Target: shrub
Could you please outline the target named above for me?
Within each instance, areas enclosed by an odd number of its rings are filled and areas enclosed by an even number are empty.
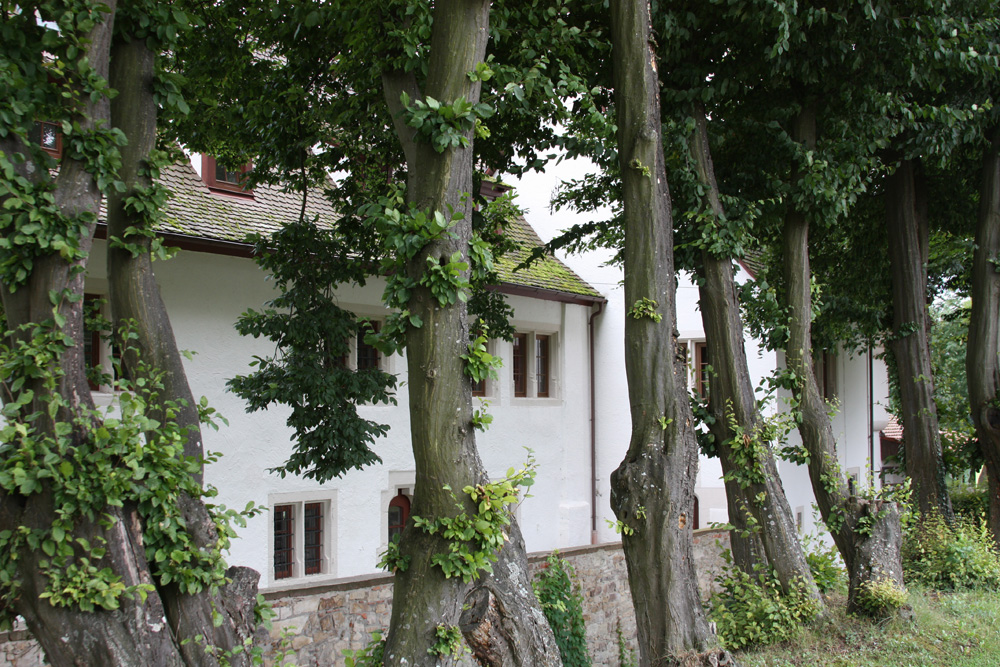
[[[544,614],[554,633],[563,663],[566,667],[590,667],[591,662],[586,643],[586,635],[582,609],[582,598],[579,585],[575,580],[575,573],[571,565],[559,557],[557,552],[553,552],[547,559],[547,566],[537,573],[532,583],[534,591]]]
[[[802,541],[806,560],[820,593],[825,594],[835,590],[843,588],[846,581],[846,571],[843,565],[840,555],[835,546],[827,544],[818,538],[806,535]]]
[[[986,488],[968,485],[956,485],[949,490],[955,516],[971,520],[978,520],[988,516],[989,506],[988,492]]]
[[[937,589],[951,589],[977,587],[1000,587],[1000,556],[995,549],[991,535],[984,519],[957,519],[954,525],[950,527],[941,517],[933,516],[924,519],[910,528],[905,537],[902,551],[904,576],[910,583],[920,583]]]
[[[802,587],[797,587],[786,593],[782,589],[780,582],[772,570],[761,568],[753,574],[746,573],[733,565],[731,554],[727,551],[722,554],[727,564],[715,580],[722,590],[712,595],[710,617],[716,624],[719,637],[725,647],[734,650],[780,642],[791,638],[800,627],[811,620],[818,611],[817,605],[806,593]]]
[[[876,581],[866,581],[861,584],[857,592],[856,603],[869,617],[884,618],[890,617],[908,601],[908,594],[905,588],[899,586],[891,579],[887,577]]]

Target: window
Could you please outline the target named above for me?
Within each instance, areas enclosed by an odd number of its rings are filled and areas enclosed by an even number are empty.
[[[213,156],[202,155],[202,178],[205,183],[212,191],[252,198],[253,194],[252,190],[245,187],[246,174],[252,169],[252,163],[247,164],[235,171],[229,169],[217,162]]]
[[[818,355],[818,359],[814,364],[816,378],[818,387],[824,399],[828,401],[834,401],[837,395],[836,356],[828,351],[824,351]]]
[[[55,123],[44,121],[35,122],[29,137],[32,142],[36,143],[47,153],[53,157],[58,159],[61,155],[62,149],[62,140],[59,126]]]
[[[86,325],[87,314],[92,313],[96,315],[100,313],[102,300],[99,295],[86,293],[84,297],[84,315],[85,319],[84,332],[84,366],[88,374],[88,383],[92,391],[99,391],[100,387],[93,376],[91,369],[96,369],[96,373],[104,373],[101,332],[95,329],[89,329]]]
[[[356,338],[356,350],[357,370],[360,371],[380,368],[380,355],[378,350],[374,347],[364,342],[365,335],[371,331],[378,333],[381,325],[377,322],[362,322]]]
[[[408,520],[410,513],[410,498],[405,494],[403,489],[399,489],[396,496],[390,501],[387,516],[388,539],[391,543],[401,534]]]
[[[516,333],[512,342],[512,372],[513,394],[514,398],[550,398],[556,396],[555,355],[555,335],[538,333]]]
[[[528,334],[515,334],[513,341],[513,357],[512,361],[514,394],[515,397],[527,397],[527,362]]]
[[[693,512],[692,529],[697,531],[700,527],[700,516],[699,499],[696,494],[694,497]]]
[[[292,505],[283,505],[274,507],[274,573],[275,579],[287,578],[292,576],[294,559],[294,509]]]
[[[549,336],[543,335],[535,335],[536,384],[536,395],[539,397],[549,397],[549,364],[550,360],[549,353]]]
[[[272,552],[273,576],[274,580],[293,579],[314,575],[330,574],[328,541],[330,532],[330,502],[323,500],[304,500],[300,502],[289,502],[273,505],[272,510],[272,522],[273,547]]]
[[[709,364],[707,342],[694,342],[695,352],[695,364],[694,369],[696,390],[698,395],[703,398],[707,398],[708,394],[709,384],[708,370]]]

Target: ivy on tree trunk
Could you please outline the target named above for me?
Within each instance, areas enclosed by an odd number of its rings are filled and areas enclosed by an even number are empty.
[[[773,568],[785,592],[801,587],[821,607],[822,598],[813,578],[798,538],[796,525],[783,488],[764,423],[759,411],[747,364],[743,328],[731,258],[717,256],[703,249],[699,269],[700,307],[713,374],[710,384],[709,409],[714,418],[711,429],[723,469],[731,522],[738,528],[730,531],[734,561],[746,572],[752,575],[758,562]],[[702,106],[696,103],[693,108],[695,125],[691,148],[700,182],[705,188],[706,206],[716,219],[723,220],[725,215],[720,198],[709,146],[706,115]]]
[[[792,391],[798,413],[799,433],[808,456],[808,468],[814,494],[821,514],[847,567],[849,578],[848,611],[880,614],[880,610],[864,607],[863,586],[886,581],[902,590],[901,529],[898,509],[894,503],[851,496],[846,478],[838,463],[837,446],[825,401],[816,382],[812,358],[811,326],[812,312],[811,275],[809,257],[809,216],[791,205],[786,213],[783,237],[783,256],[789,331],[785,353],[787,369],[792,375]],[[814,150],[816,143],[815,105],[807,104],[795,119],[792,137],[807,150]],[[799,178],[793,169],[792,182]]]
[[[623,526],[623,545],[636,615],[641,665],[676,665],[686,654],[704,652],[704,662],[720,659],[701,604],[694,567],[692,536],[694,488],[698,463],[698,451],[686,389],[684,361],[678,358],[675,335],[676,318],[671,206],[663,158],[656,57],[652,42],[648,2],[620,0],[611,3],[612,74],[618,127],[617,139],[623,190],[625,242],[624,253],[625,299],[632,312],[625,320],[625,357],[633,432],[625,458],[612,475],[612,507]]]
[[[554,637],[534,597],[529,581],[523,541],[515,521],[490,575],[485,573],[474,583],[455,577],[448,578],[431,557],[448,552],[450,541],[415,527],[412,520],[403,533],[399,551],[410,560],[407,569],[396,571],[390,627],[384,654],[386,665],[436,665],[439,657],[429,652],[436,642],[436,628],[459,626],[474,655],[486,665],[561,665]],[[413,71],[388,71],[383,74],[383,88],[407,162],[407,204],[417,210],[457,220],[447,233],[437,236],[405,264],[406,277],[419,282],[428,269],[428,259],[445,263],[457,253],[467,262],[472,231],[472,128],[464,132],[466,144],[440,150],[405,121],[406,99],[412,102],[431,100],[450,105],[462,97],[471,104],[478,102],[480,83],[467,75],[485,60],[490,4],[488,0],[445,0],[435,3],[426,82],[421,88]],[[412,515],[428,520],[455,515],[457,497],[467,513],[476,514],[474,502],[459,490],[489,481],[476,448],[472,417],[471,385],[463,368],[470,336],[465,303],[461,298],[445,306],[427,285],[413,288],[406,308],[421,324],[407,328],[406,343],[411,438],[416,470]]]

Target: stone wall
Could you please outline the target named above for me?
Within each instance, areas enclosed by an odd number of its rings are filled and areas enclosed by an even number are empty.
[[[270,633],[262,630],[261,641],[268,645],[271,665],[280,651],[288,653],[287,663],[303,667],[344,664],[343,649],[360,649],[371,639],[371,633],[387,629],[391,611],[392,575],[373,575],[339,580],[332,584],[293,591],[264,591],[276,614]],[[595,666],[618,667],[618,627],[629,649],[636,650],[636,629],[623,553],[619,542],[565,549],[559,554],[574,567],[583,595],[583,608],[589,649]],[[717,543],[728,548],[728,532],[716,530],[701,530],[694,533],[695,562],[703,596],[708,594],[715,574],[722,564]],[[24,630],[0,636],[0,667],[37,667],[44,664],[40,651]],[[532,573],[544,567],[548,552],[529,554],[529,566]]]

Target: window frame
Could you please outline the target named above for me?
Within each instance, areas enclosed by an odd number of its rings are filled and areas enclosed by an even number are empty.
[[[400,535],[405,527],[410,517],[412,505],[412,499],[406,492],[409,488],[399,487],[395,496],[389,501],[389,505],[386,513],[385,513],[387,536],[388,541],[391,542],[396,535]],[[401,521],[398,523],[392,523],[391,518],[392,509],[397,507],[400,508]]]
[[[511,383],[511,397],[513,401],[530,400],[556,400],[560,399],[559,358],[559,332],[554,330],[539,328],[535,330],[517,330],[511,343],[511,370],[508,377]]]
[[[336,577],[334,538],[336,531],[336,498],[328,491],[299,494],[273,494],[269,497],[268,530],[268,575],[271,586],[296,586]],[[277,541],[281,535],[286,535],[290,557],[287,567],[287,573],[280,577],[278,569],[279,563],[278,554],[284,552],[285,548],[280,549]],[[278,533],[278,510],[289,511],[289,530],[285,533]],[[318,529],[319,536],[313,543],[309,544],[309,535]],[[310,518],[318,520],[318,528],[309,528]],[[309,512],[318,510],[318,516],[308,517]],[[315,554],[315,558],[310,558],[310,553]]]
[[[389,470],[386,482],[380,493],[379,518],[380,544],[383,549],[388,546],[390,540],[388,520],[388,512],[394,500],[401,494],[409,500],[412,508],[413,493],[416,477],[415,470]]]
[[[38,120],[33,122],[31,139],[34,140],[35,130],[38,129],[38,145],[40,149],[57,160],[61,159],[63,149],[62,134],[60,125],[55,122]],[[55,133],[55,148],[49,148],[43,145],[42,140],[43,135],[42,131],[45,125],[53,126]]]
[[[216,170],[220,165],[215,157],[203,153],[202,158],[202,181],[212,191],[217,193],[253,199],[254,195],[253,189],[241,184],[218,180]],[[238,173],[244,178],[252,169],[253,163],[249,162],[240,168]]]
[[[698,396],[704,399],[708,399],[708,393],[710,385],[708,374],[708,369],[710,365],[710,361],[708,355],[707,341],[693,341],[694,349],[694,363],[693,368],[695,389]]]

